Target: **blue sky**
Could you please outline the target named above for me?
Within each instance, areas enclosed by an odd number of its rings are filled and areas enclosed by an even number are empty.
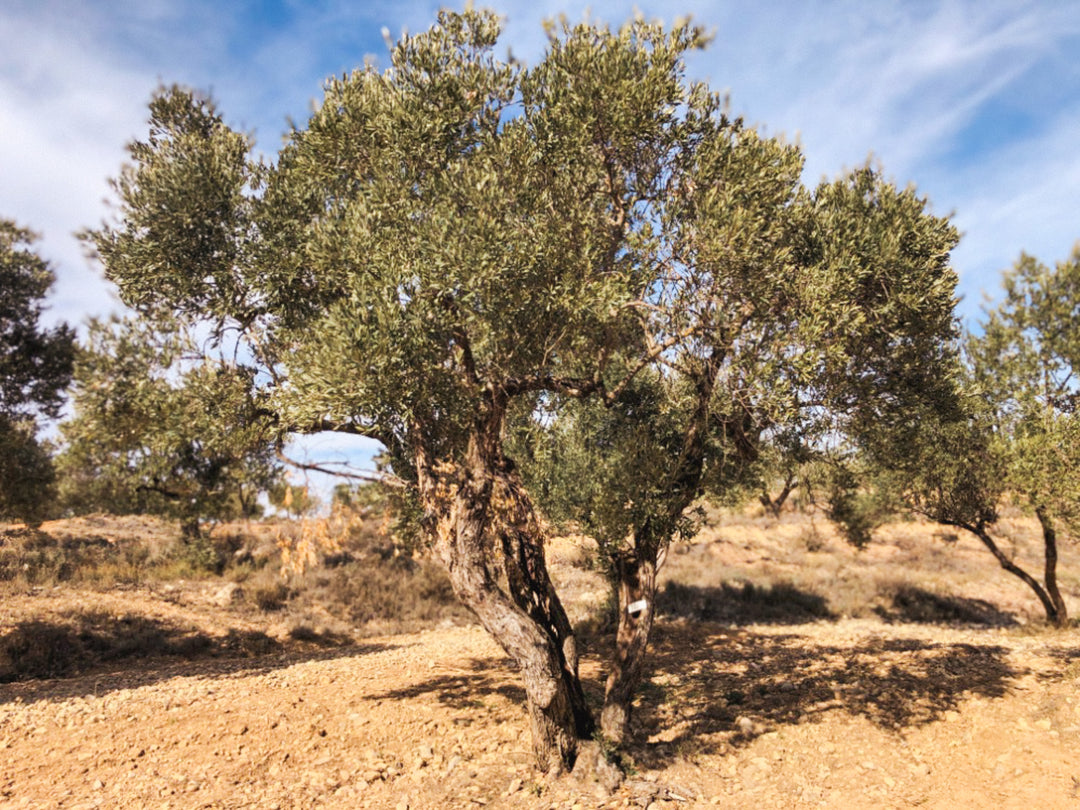
[[[1066,258],[1080,236],[1080,3],[1070,0],[772,0],[595,3],[591,18],[618,24],[638,9],[649,18],[671,19],[687,14],[716,33],[713,45],[689,61],[690,75],[730,94],[733,110],[771,134],[783,133],[803,145],[808,183],[863,163],[871,153],[898,184],[914,183],[939,214],[952,214],[964,237],[952,260],[961,277],[961,316],[976,318],[985,294],[997,295],[1000,274],[1024,250],[1050,262]],[[213,93],[231,125],[254,132],[262,151],[275,152],[290,119],[303,123],[326,77],[353,69],[370,56],[385,65],[387,51],[382,32],[420,31],[432,24],[439,4],[412,0],[312,0],[3,0],[0,9],[0,214],[44,234],[40,249],[59,274],[49,317],[77,323],[120,306],[96,269],[88,265],[72,233],[107,217],[108,177],[117,175],[127,141],[144,136],[147,101],[158,83],[185,83]],[[563,13],[581,20],[583,7],[542,0],[499,0],[485,4],[505,16],[504,46],[529,63],[543,51],[542,19]]]

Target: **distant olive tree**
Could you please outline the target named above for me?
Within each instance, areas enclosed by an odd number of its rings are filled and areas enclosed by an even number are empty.
[[[41,323],[45,297],[56,278],[49,265],[33,248],[36,235],[9,220],[0,219],[0,516],[39,521],[52,505],[53,471],[48,452],[37,440],[39,418],[56,418],[63,402],[64,391],[71,376],[74,333],[66,324],[47,329]]]
[[[268,493],[269,500],[272,505],[283,510],[292,517],[301,517],[315,512],[321,505],[320,499],[306,485],[289,483],[288,481],[282,480],[269,488]]]
[[[188,540],[200,536],[200,521],[251,517],[260,513],[259,495],[277,486],[282,476],[272,421],[253,398],[253,371],[218,358],[194,357],[197,345],[182,331],[153,329],[143,322],[114,317],[106,321],[90,321],[86,343],[79,347],[71,395],[72,415],[60,425],[62,444],[57,460],[63,506],[71,512],[153,513],[180,520]]]
[[[1075,538],[1080,530],[1080,423],[1077,412],[1080,395],[1076,376],[1080,369],[1080,334],[1074,326],[1080,307],[1080,250],[1052,268],[1025,254],[1003,277],[1004,297],[1000,304],[988,310],[980,326],[964,337],[964,351],[955,409],[912,411],[909,433],[898,452],[878,453],[873,463],[874,489],[891,494],[910,509],[933,520],[971,533],[990,551],[1002,568],[1023,581],[1039,599],[1049,624],[1067,626],[1068,610],[1057,580],[1058,544],[1061,537]],[[1043,555],[1041,575],[1032,574],[1002,548],[995,526],[1006,501],[1028,508],[1038,521],[1042,537]]]

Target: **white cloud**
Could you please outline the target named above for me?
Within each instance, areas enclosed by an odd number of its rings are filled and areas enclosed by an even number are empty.
[[[994,297],[999,291],[1001,272],[1010,267],[1022,251],[1035,255],[1048,264],[1067,259],[1080,237],[1080,154],[1077,150],[1077,135],[1080,131],[1080,110],[1074,110],[1072,115],[1062,117],[1041,136],[1014,144],[994,155],[991,164],[975,164],[950,179],[950,196],[957,200],[956,222],[966,235],[955,255],[956,264],[964,273],[962,287],[969,297],[962,310],[969,316],[975,314],[982,299],[980,290]]]
[[[56,37],[35,18],[15,16],[5,18],[6,46],[0,61],[0,213],[44,234],[41,251],[55,265],[59,278],[51,316],[78,323],[89,312],[105,312],[114,305],[100,278],[89,270],[73,232],[102,218],[102,200],[108,193],[107,177],[115,173],[123,157],[123,146],[141,124],[148,89],[146,78],[110,65],[92,43],[79,36]],[[63,18],[62,27],[70,33],[81,30],[79,18]]]

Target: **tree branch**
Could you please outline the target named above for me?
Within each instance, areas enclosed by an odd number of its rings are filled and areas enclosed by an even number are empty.
[[[372,483],[378,483],[397,488],[404,488],[410,485],[407,482],[397,476],[387,473],[370,473],[354,472],[350,470],[333,469],[325,465],[347,466],[347,462],[337,462],[311,463],[301,462],[291,458],[279,449],[276,453],[277,458],[292,467],[306,471],[317,472],[333,476]]]

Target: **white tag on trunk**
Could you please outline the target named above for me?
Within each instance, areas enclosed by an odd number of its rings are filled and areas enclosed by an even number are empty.
[[[647,600],[639,600],[629,604],[627,608],[628,613],[632,615],[638,614],[644,611],[647,606]]]

